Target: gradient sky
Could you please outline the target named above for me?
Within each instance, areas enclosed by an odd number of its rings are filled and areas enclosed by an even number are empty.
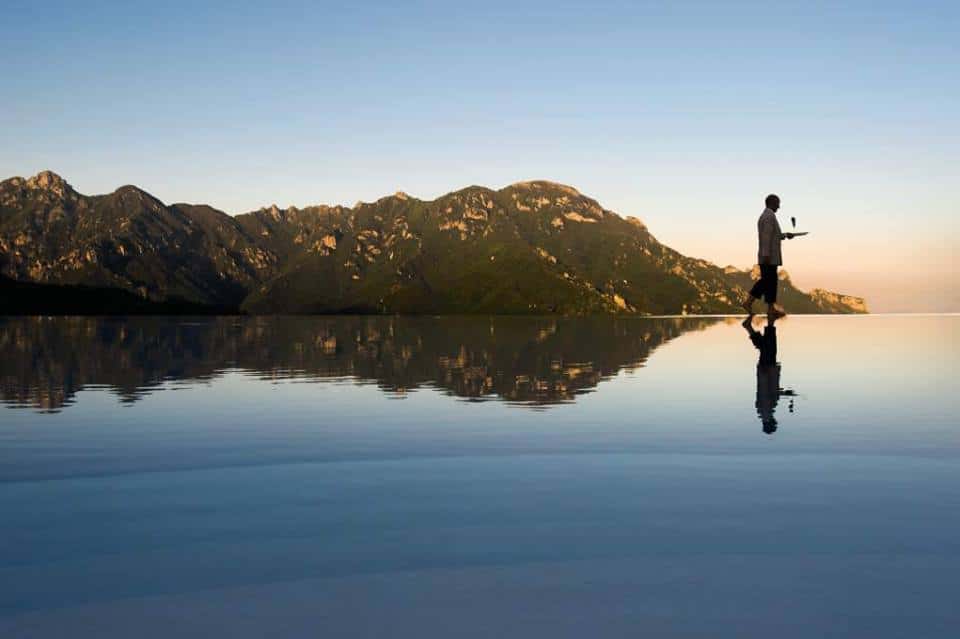
[[[205,202],[233,214],[272,204],[353,203],[401,190],[426,199],[474,183],[498,188],[518,180],[543,178],[571,184],[617,212],[642,218],[660,240],[687,254],[746,268],[755,258],[755,223],[767,191],[783,196],[782,220],[794,216],[810,236],[785,245],[785,267],[801,287],[819,286],[867,297],[872,310],[960,310],[960,274],[954,254],[960,238],[960,4],[953,2],[742,3],[526,2],[206,3],[201,7],[179,2],[22,3],[0,0],[0,176],[30,175],[48,167],[90,195],[133,182],[167,202]]]

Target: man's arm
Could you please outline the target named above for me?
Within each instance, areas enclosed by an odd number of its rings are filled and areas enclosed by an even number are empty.
[[[774,238],[779,234],[779,230],[776,226],[775,220],[771,220],[764,216],[760,221],[758,230],[759,236],[759,260],[760,264],[769,264],[771,260]]]
[[[779,222],[776,218],[773,218],[773,223],[775,226],[775,232],[777,236],[778,236],[780,240],[787,239],[793,239],[794,235],[793,233],[783,233],[780,227]]]

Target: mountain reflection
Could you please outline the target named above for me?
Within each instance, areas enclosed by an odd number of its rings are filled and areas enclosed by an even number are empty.
[[[704,329],[719,320],[708,318],[638,319],[634,318],[378,317],[287,317],[149,318],[31,317],[0,319],[0,399],[10,406],[56,412],[72,403],[77,392],[86,388],[108,388],[125,403],[133,403],[169,382],[195,383],[213,379],[227,371],[239,371],[265,379],[296,379],[308,382],[343,377],[377,384],[384,392],[397,396],[427,385],[468,400],[495,399],[533,407],[569,402],[623,369],[639,368],[657,346],[688,331]]]

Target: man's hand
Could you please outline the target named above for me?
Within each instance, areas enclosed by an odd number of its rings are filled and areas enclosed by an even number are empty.
[[[795,237],[794,233],[791,233],[789,232],[784,234],[784,238],[787,239],[792,239]]]

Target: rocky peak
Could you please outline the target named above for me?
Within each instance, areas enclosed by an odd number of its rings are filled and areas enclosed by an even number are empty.
[[[50,170],[45,170],[26,180],[26,187],[29,189],[49,191],[61,197],[65,197],[69,194],[74,193],[72,187],[60,176]]]
[[[581,196],[580,192],[571,186],[546,180],[533,180],[531,181],[523,181],[512,184],[505,188],[509,189],[528,190],[536,190],[559,191],[572,196]]]
[[[517,210],[524,212],[537,212],[546,209],[559,209],[563,217],[578,222],[596,222],[604,218],[607,213],[596,201],[583,195],[576,189],[567,185],[542,180],[515,183],[501,190],[500,194],[509,197]],[[554,225],[559,229],[562,225],[562,218],[556,216]]]
[[[844,307],[858,313],[867,313],[868,311],[865,300],[861,297],[839,294],[819,288],[815,288],[808,293],[814,300],[824,306]]]
[[[166,209],[165,205],[157,198],[151,194],[133,185],[124,185],[115,190],[109,197],[118,202],[124,207],[133,207],[136,209],[143,209],[151,211],[155,213],[160,213]]]
[[[444,202],[451,201],[462,202],[479,198],[489,198],[495,195],[496,191],[486,187],[477,185],[471,185],[448,193],[437,199],[436,202]]]
[[[268,207],[264,207],[260,209],[262,213],[263,212],[270,216],[273,220],[278,221],[281,219],[281,210],[275,203]]]

